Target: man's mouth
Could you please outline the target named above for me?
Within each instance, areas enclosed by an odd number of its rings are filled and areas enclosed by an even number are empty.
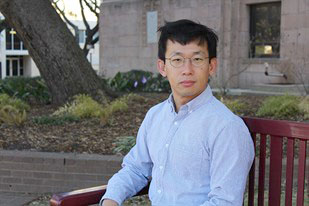
[[[194,83],[195,85],[195,81],[189,80],[183,80],[185,81],[181,81],[180,84],[185,87],[189,87],[193,86]]]

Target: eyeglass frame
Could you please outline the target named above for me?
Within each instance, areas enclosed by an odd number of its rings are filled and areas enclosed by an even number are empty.
[[[175,68],[180,68],[185,65],[185,60],[188,59],[189,59],[191,64],[196,67],[200,67],[205,65],[205,63],[202,63],[204,64],[198,66],[193,63],[192,59],[194,56],[190,58],[184,57],[179,55],[180,57],[184,59],[184,61],[182,65],[177,67],[173,65],[172,66],[171,60],[174,56],[173,56],[169,58],[165,58],[165,60],[169,60],[171,66]],[[210,59],[209,55],[208,57],[202,57],[206,60],[207,59]],[[176,56],[178,55],[174,55]]]

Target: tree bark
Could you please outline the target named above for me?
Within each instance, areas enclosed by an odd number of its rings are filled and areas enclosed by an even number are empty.
[[[36,64],[52,95],[52,103],[61,104],[65,102],[74,95],[84,93],[93,96],[100,94],[105,97],[106,93],[102,84],[99,78],[84,55],[82,50],[76,42],[74,37],[60,17],[52,6],[50,0],[0,0],[0,11],[5,17],[9,25],[15,29],[26,46],[31,56]]]
[[[4,20],[6,19],[2,19],[1,21],[0,19],[0,32],[1,34],[2,30],[9,28],[9,26],[8,26],[6,21]]]

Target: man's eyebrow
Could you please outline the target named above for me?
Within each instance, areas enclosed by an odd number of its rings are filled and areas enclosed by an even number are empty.
[[[198,52],[193,52],[193,54],[204,54],[205,56],[205,52],[201,51],[196,51]]]
[[[183,54],[182,52],[172,52],[170,56],[180,55],[184,55]],[[192,55],[202,54],[206,55],[205,52],[201,51],[197,51],[192,53],[194,54]]]
[[[179,55],[183,54],[184,53],[178,52],[172,52],[170,56]]]

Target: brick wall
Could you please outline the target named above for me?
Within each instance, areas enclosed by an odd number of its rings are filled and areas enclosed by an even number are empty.
[[[17,192],[40,193],[51,193],[68,191],[76,189],[106,184],[109,178],[120,169],[122,158],[121,156],[111,156],[64,153],[51,153],[41,152],[19,151],[4,151],[0,151],[0,192]]]

